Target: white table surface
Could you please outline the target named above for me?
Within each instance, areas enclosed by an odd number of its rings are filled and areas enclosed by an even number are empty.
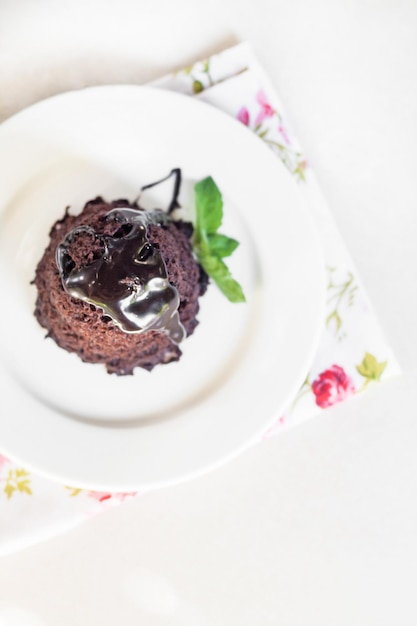
[[[250,41],[280,94],[394,351],[405,374],[328,411],[306,424],[256,447],[228,465],[194,481],[140,497],[91,520],[69,533],[0,560],[0,626],[137,626],[273,626],[406,626],[416,624],[417,503],[417,244],[417,118],[416,113],[417,5],[414,0],[281,0],[186,2],[182,0],[71,0],[0,0],[0,120],[38,99],[57,91],[99,82],[147,81],[243,39]]]

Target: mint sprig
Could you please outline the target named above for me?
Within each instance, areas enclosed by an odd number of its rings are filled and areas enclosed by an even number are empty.
[[[221,193],[213,179],[210,175],[194,185],[195,196],[196,218],[193,239],[193,248],[199,262],[208,275],[212,278],[225,296],[232,302],[245,302],[245,296],[241,286],[232,276],[223,258],[230,256],[238,246],[239,242],[232,238],[217,232],[222,223],[223,215],[223,201]]]

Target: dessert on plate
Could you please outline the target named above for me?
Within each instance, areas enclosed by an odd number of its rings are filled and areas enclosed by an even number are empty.
[[[50,231],[48,244],[37,266],[33,283],[37,289],[35,317],[50,337],[62,348],[78,355],[84,362],[104,364],[108,372],[120,375],[132,374],[136,367],[151,370],[157,365],[177,361],[181,355],[179,344],[194,331],[198,323],[199,299],[206,291],[210,272],[213,277],[226,267],[221,257],[228,256],[238,243],[222,235],[208,232],[200,215],[195,224],[172,217],[177,207],[182,173],[175,168],[164,180],[145,186],[142,190],[163,182],[172,177],[174,181],[172,198],[167,209],[144,210],[139,202],[125,199],[107,201],[100,196],[88,201],[79,215],[71,215],[67,207],[63,217],[55,222]],[[210,237],[233,242],[216,256],[206,242]],[[235,283],[226,269],[218,285],[224,291]],[[199,189],[213,190],[211,178],[196,185],[196,199]],[[213,273],[212,265],[216,258],[219,264]]]

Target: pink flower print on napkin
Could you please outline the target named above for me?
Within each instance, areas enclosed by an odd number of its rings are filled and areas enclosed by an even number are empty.
[[[274,423],[263,433],[262,438],[264,440],[268,439],[274,436],[278,433],[282,431],[283,428],[286,424],[287,420],[285,415],[281,415],[278,419],[276,419]]]
[[[0,469],[7,464],[10,463],[9,459],[1,454],[0,455]]]
[[[286,145],[290,145],[291,142],[287,132],[283,124],[280,124],[278,128],[278,132],[279,132],[282,138]]]
[[[100,502],[104,502],[107,500],[116,500],[122,502],[127,499],[135,496],[137,492],[123,493],[112,493],[102,492],[90,491],[88,496]]]
[[[264,120],[272,117],[276,114],[275,110],[269,102],[265,93],[263,90],[259,90],[256,95],[256,100],[259,105],[259,108],[257,116],[255,120],[255,125],[260,126]],[[250,123],[250,113],[247,107],[242,106],[239,111],[237,115],[237,119],[242,123],[248,127]],[[280,124],[279,132],[285,132],[282,126]]]
[[[327,408],[335,404],[344,400],[355,393],[355,388],[352,380],[346,373],[342,367],[334,364],[328,369],[322,372],[313,382],[311,386],[313,392],[315,396],[315,400],[317,405],[322,408]]]
[[[246,107],[242,107],[239,111],[237,115],[237,119],[242,123],[247,126],[249,125],[250,119],[250,115],[248,110]]]
[[[259,90],[256,95],[256,99],[260,107],[255,123],[257,125],[262,123],[265,119],[273,117],[275,113],[275,109],[270,104],[264,91],[263,90]]]

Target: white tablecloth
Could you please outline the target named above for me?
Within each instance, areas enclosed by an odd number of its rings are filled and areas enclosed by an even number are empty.
[[[263,444],[231,464],[192,483],[148,495],[91,520],[77,530],[56,539],[2,559],[0,573],[0,619],[6,624],[115,624],[227,624],[411,624],[416,621],[412,584],[417,550],[414,475],[417,468],[414,451],[417,434],[414,417],[415,321],[416,218],[413,203],[416,158],[413,149],[417,131],[414,113],[415,89],[413,80],[417,13],[411,2],[387,2],[378,8],[364,3],[297,2],[221,3],[152,2],[55,3],[44,0],[17,3],[7,0],[0,3],[0,119],[54,91],[101,82],[146,82],[245,38],[250,41],[277,90],[306,153],[405,375],[329,410],[311,422]]]

